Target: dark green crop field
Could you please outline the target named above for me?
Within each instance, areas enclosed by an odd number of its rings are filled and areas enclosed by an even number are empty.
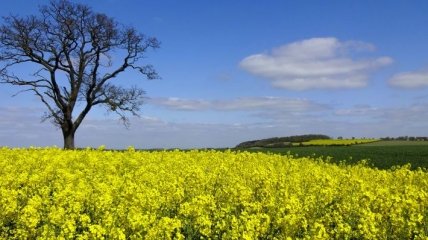
[[[353,164],[365,159],[368,160],[368,165],[381,169],[388,169],[394,166],[400,166],[410,164],[412,169],[415,169],[419,167],[428,169],[428,142],[391,141],[378,141],[380,142],[350,146],[317,146],[299,147],[251,149],[247,151],[258,151],[285,154],[289,153],[293,155],[304,156],[331,157],[330,162],[337,163],[344,161],[349,164]]]

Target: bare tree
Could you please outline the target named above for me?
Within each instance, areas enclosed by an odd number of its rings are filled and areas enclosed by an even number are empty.
[[[87,6],[73,3],[68,0],[53,0],[48,5],[40,7],[39,15],[23,17],[15,16],[3,17],[4,21],[0,28],[0,82],[24,87],[23,91],[33,92],[48,109],[43,119],[49,119],[62,130],[65,150],[75,148],[74,139],[75,133],[85,117],[92,108],[97,105],[103,105],[110,111],[117,113],[123,121],[127,122],[126,112],[136,115],[141,107],[144,91],[136,87],[126,88],[112,84],[112,80],[122,73],[129,69],[135,70],[148,79],[153,79],[158,77],[156,72],[151,65],[146,65],[141,63],[148,49],[159,48],[159,42],[154,38],[147,37],[141,34],[134,28],[121,25],[112,18],[102,14],[94,12]],[[30,75],[17,74],[16,65],[28,65],[37,66],[37,70]]]

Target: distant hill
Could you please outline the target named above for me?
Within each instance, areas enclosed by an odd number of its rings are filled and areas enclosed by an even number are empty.
[[[306,135],[301,135],[282,137],[277,137],[258,140],[255,140],[243,142],[237,145],[236,148],[252,148],[261,147],[265,148],[268,147],[273,148],[291,146],[293,142],[294,143],[298,143],[305,142],[312,140],[327,139],[331,139],[330,137],[326,135],[316,134],[310,134]]]

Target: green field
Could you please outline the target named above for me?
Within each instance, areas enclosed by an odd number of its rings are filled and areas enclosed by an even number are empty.
[[[378,142],[349,146],[313,146],[297,147],[277,148],[263,149],[265,148],[247,150],[250,151],[256,151],[286,154],[291,153],[291,154],[300,156],[331,157],[330,161],[336,163],[343,161],[347,163],[353,164],[365,159],[368,160],[368,165],[381,169],[388,169],[394,166],[401,166],[407,164],[411,164],[411,169],[415,169],[419,167],[428,169],[428,142],[408,141],[380,141]]]
[[[395,140],[393,141],[379,141],[363,144],[359,146],[423,146],[428,147],[428,141],[407,141]]]

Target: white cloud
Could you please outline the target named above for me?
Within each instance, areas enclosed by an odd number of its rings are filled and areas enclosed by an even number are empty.
[[[367,105],[357,105],[351,108],[343,109],[338,109],[334,111],[335,116],[339,118],[342,117],[342,119],[347,117],[361,123],[368,121],[363,121],[362,118],[370,121],[381,122],[388,124],[396,123],[397,125],[401,125],[403,126],[396,129],[391,129],[392,133],[402,130],[406,128],[414,128],[421,125],[426,126],[427,124],[425,120],[428,118],[428,103],[418,103],[412,105],[397,107],[375,107]],[[428,132],[423,133],[421,129],[421,134],[427,135]]]
[[[364,117],[369,116],[378,115],[379,111],[379,109],[378,108],[367,105],[357,105],[352,108],[343,109],[339,109],[334,112],[336,116],[346,116],[355,117],[362,116]]]
[[[428,87],[428,70],[421,70],[419,71],[408,72],[400,73],[395,75],[389,80],[389,84],[395,87],[404,88],[413,88]]]
[[[205,100],[194,100],[172,97],[164,98],[161,97],[157,98],[150,98],[147,102],[150,104],[165,107],[169,109],[190,111],[203,110],[210,108],[210,102]]]
[[[148,103],[174,110],[195,111],[203,111],[207,110],[222,111],[258,111],[273,110],[293,112],[312,111],[326,109],[327,106],[304,99],[294,99],[275,97],[256,97],[238,98],[230,100],[214,100],[210,101],[206,100],[197,100],[177,98],[165,98],[159,97],[150,99]]]
[[[240,66],[244,69],[253,74],[267,79],[271,81],[274,87],[283,88],[293,90],[322,89],[335,88],[359,88],[367,85],[369,73],[373,70],[392,63],[392,59],[388,57],[380,57],[372,59],[354,59],[350,57],[351,53],[357,52],[363,50],[374,50],[374,46],[370,44],[362,42],[354,41],[341,42],[335,38],[313,38],[307,40],[291,43],[272,50],[272,53],[264,53],[256,54],[246,57],[240,62]]]

